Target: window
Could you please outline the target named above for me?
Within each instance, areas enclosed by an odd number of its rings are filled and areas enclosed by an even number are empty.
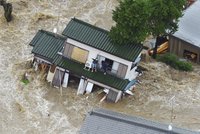
[[[82,63],[85,63],[87,61],[88,55],[89,52],[86,50],[76,47],[74,47],[72,51],[72,53],[71,58]]]

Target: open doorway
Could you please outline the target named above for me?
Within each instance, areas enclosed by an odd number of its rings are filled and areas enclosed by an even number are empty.
[[[107,58],[105,58],[105,62],[106,62],[108,66],[107,71],[111,71],[112,69],[113,64],[113,60],[111,60]]]
[[[197,62],[197,53],[192,52],[187,50],[184,50],[183,57],[193,62]]]
[[[78,83],[80,82],[80,78],[71,74],[69,76],[69,81],[68,79],[69,83],[68,81],[68,86],[72,88],[73,89],[78,89]]]

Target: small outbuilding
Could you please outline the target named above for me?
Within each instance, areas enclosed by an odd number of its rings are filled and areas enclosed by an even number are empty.
[[[189,7],[184,11],[184,15],[179,19],[178,27],[179,26],[178,30],[172,35],[169,38],[169,50],[170,52],[175,54],[180,57],[182,57],[197,63],[200,63],[200,21],[200,1],[198,0],[195,2]]]

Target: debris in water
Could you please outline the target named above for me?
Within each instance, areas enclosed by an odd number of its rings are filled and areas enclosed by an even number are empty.
[[[33,21],[36,23],[42,20],[52,19],[55,18],[53,15],[48,14],[39,12],[40,13],[36,13],[33,18]]]
[[[26,85],[30,82],[28,78],[28,73],[26,72],[23,76],[23,77],[21,81],[22,82]]]
[[[16,102],[16,106],[17,106],[20,112],[25,112],[25,110],[22,105],[18,102]]]

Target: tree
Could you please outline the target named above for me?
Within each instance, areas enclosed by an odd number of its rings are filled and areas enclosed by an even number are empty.
[[[149,0],[150,4],[149,8],[151,8],[151,14],[152,14],[148,21],[149,21],[149,24],[148,24],[151,35],[156,36],[156,42],[155,47],[153,53],[153,58],[156,58],[157,50],[158,45],[160,45],[159,42],[160,38],[163,38],[161,37],[174,33],[176,30],[177,32],[178,24],[178,20],[182,15],[183,5],[185,5],[186,1],[184,0],[177,0],[176,2],[173,0]]]
[[[5,0],[0,0],[0,5],[2,5],[4,9],[4,15],[8,23],[9,22],[12,20],[12,14],[11,16],[12,12],[12,4],[8,3],[7,4]]]
[[[150,17],[148,5],[149,4],[145,1],[147,0],[123,0],[125,1],[120,1],[119,7],[115,7],[117,8],[113,11],[113,19],[116,23],[116,26],[112,27],[110,33],[111,34],[109,34],[113,41],[119,44],[125,44],[134,42],[138,42],[137,43],[142,41],[149,35],[147,27],[146,19]]]
[[[177,1],[171,0],[121,0],[118,7],[113,11],[113,19],[116,23],[116,25],[112,27],[109,34],[113,41],[119,44],[134,43],[140,43],[144,41],[149,35],[152,35],[156,37],[159,36],[168,35],[166,34],[172,33],[176,31],[178,27],[177,22],[178,24],[178,18],[182,16],[183,5],[185,5],[185,0],[175,0]]]

